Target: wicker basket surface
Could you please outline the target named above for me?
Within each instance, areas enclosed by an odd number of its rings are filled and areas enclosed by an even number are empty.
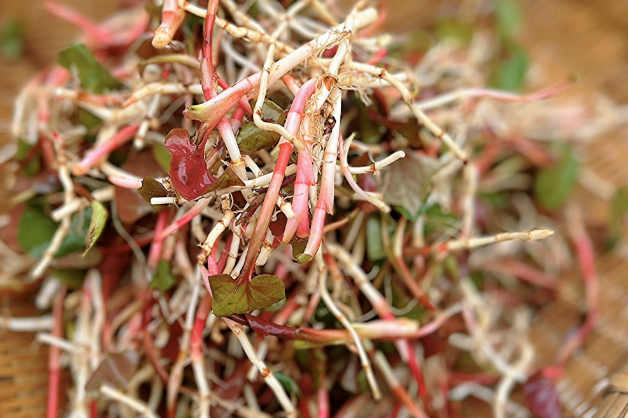
[[[592,98],[601,92],[616,102],[628,102],[628,3],[622,0],[519,0],[526,16],[523,41],[529,49],[531,61],[536,62],[557,80],[576,73],[580,76],[581,82],[568,93],[571,97]],[[625,299],[628,295],[628,262],[614,255],[602,255],[596,260],[600,279],[600,323],[582,351],[569,361],[566,375],[559,384],[561,398],[570,416],[592,416],[602,396],[598,383],[611,376],[628,362],[628,312],[625,308]],[[43,0],[17,2],[2,0],[0,4],[0,16],[17,18],[26,26],[26,57],[16,62],[5,62],[0,59],[0,119],[6,127],[11,117],[13,100],[19,89],[36,71],[51,62],[59,50],[76,36],[76,29],[54,18],[48,17],[42,8]],[[4,332],[0,337],[0,418],[24,418],[46,416],[47,349],[33,344],[33,335]],[[560,299],[545,310],[535,321],[533,340],[539,350],[538,362],[543,363],[552,359],[566,332],[580,321],[580,307],[568,300]],[[616,186],[628,186],[628,171],[625,167],[628,149],[625,133],[616,132],[598,137],[589,145],[586,164],[596,174]],[[437,13],[460,1],[443,1],[439,2],[390,0],[389,26],[395,30],[414,27]],[[583,190],[578,190],[571,203],[581,205],[586,209],[588,227],[593,231],[604,225],[608,214],[608,204]],[[103,2],[95,0],[63,0],[93,18],[104,17],[113,11],[117,2]],[[14,298],[0,297],[3,312],[16,316],[36,315],[31,297]],[[0,131],[0,147],[10,140],[6,128]],[[576,270],[573,274],[565,276],[564,280],[573,281],[581,280]]]

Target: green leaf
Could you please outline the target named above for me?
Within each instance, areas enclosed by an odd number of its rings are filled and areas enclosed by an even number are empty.
[[[475,29],[473,24],[456,20],[445,19],[438,22],[435,28],[435,35],[440,39],[454,39],[465,42],[470,42],[472,38]]]
[[[261,130],[253,123],[247,123],[240,131],[237,138],[238,145],[243,152],[251,154],[262,149],[271,149],[278,143],[280,136],[278,133]],[[273,102],[267,99],[262,106],[262,114],[261,118],[266,122],[280,124],[285,123],[286,115],[282,108]]]
[[[570,195],[574,187],[577,177],[579,167],[579,163],[576,159],[574,152],[568,144],[561,144],[559,150],[560,159],[557,164],[550,167],[539,170],[534,186],[534,190],[535,196],[540,205],[549,210],[554,210],[560,207]]]
[[[295,256],[296,261],[300,264],[304,264],[309,262],[312,260],[312,256],[311,255],[302,253],[296,257]]]
[[[624,188],[619,188],[614,194],[610,202],[609,227],[609,232],[613,241],[616,241],[621,238],[624,226],[628,223],[628,189]]]
[[[71,289],[79,289],[81,288],[86,274],[86,270],[82,269],[64,269],[52,268],[50,275],[55,278],[67,286]]]
[[[516,92],[521,90],[524,84],[528,66],[528,59],[524,50],[520,47],[516,46],[512,46],[507,57],[498,63],[490,84],[493,87],[503,90]]]
[[[102,120],[96,116],[92,113],[82,108],[78,108],[77,115],[79,124],[85,126],[88,132],[93,133],[96,129],[100,127]]]
[[[284,388],[288,394],[295,394],[296,396],[300,396],[300,388],[294,379],[287,375],[276,370],[273,374],[274,374],[276,378],[281,384]]]
[[[434,41],[433,36],[428,31],[421,29],[416,29],[408,34],[402,43],[389,48],[389,55],[393,56],[397,56],[401,58],[411,55],[423,53],[431,47]]]
[[[210,277],[209,280],[213,298],[213,311],[215,315],[220,317],[246,313],[256,310],[266,308],[286,298],[283,282],[276,276],[272,275],[260,275],[255,277],[249,282],[246,281],[238,287],[236,281],[230,275],[224,274]]]
[[[162,292],[166,292],[167,291],[176,284],[176,280],[171,271],[171,267],[170,262],[164,259],[161,259],[158,264],[157,269],[154,275],[152,280],[149,285],[149,288],[158,290]]]
[[[244,183],[233,170],[232,166],[230,164],[224,172],[204,193],[209,193],[214,191],[223,189],[231,187],[240,186],[240,187],[244,186]]]
[[[95,200],[91,204],[92,212],[92,216],[90,224],[86,238],[85,243],[86,248],[83,254],[84,257],[90,249],[94,246],[97,240],[98,240],[104,229],[109,215],[107,210],[102,203]]]
[[[22,23],[12,20],[5,23],[0,34],[0,54],[5,58],[11,60],[19,58],[23,51],[24,47],[23,39],[24,33]]]
[[[22,161],[27,156],[29,152],[34,146],[34,145],[29,144],[21,138],[17,140],[17,150],[14,159],[18,161]]]
[[[279,139],[279,134],[259,129],[254,123],[250,122],[245,125],[240,131],[237,138],[238,145],[242,151],[248,154],[252,154],[262,149],[270,149],[278,143]]]
[[[41,171],[40,151],[35,151],[24,164],[22,171],[26,176],[31,177],[35,177]],[[17,151],[14,157],[16,161],[24,161],[33,148],[35,146],[30,144],[21,139],[18,139],[17,144],[18,146]]]
[[[294,259],[298,259],[301,255],[303,255],[305,249],[307,245],[307,239],[295,237],[290,242],[292,248],[292,252]]]
[[[142,185],[138,190],[139,193],[146,202],[151,203],[152,197],[165,197],[171,195],[160,182],[151,177],[144,177],[142,181]]]
[[[457,228],[458,219],[450,213],[444,212],[439,204],[436,204],[424,209],[425,219],[425,234],[429,234],[437,230],[443,229],[443,231],[450,230],[453,228]]]
[[[479,193],[479,198],[487,203],[491,206],[496,209],[504,209],[508,204],[508,197],[501,193]]]
[[[521,13],[519,8],[515,2],[511,0],[497,0],[495,4],[494,14],[496,21],[497,30],[502,39],[509,39],[514,35],[521,25]]]
[[[386,255],[381,234],[381,227],[379,217],[380,216],[375,215],[368,217],[366,224],[366,242],[368,259],[372,262],[380,261],[386,258]]]
[[[48,247],[59,225],[55,222],[45,213],[41,207],[31,204],[24,211],[18,227],[18,242],[21,248],[28,253],[34,258],[41,258]],[[92,213],[92,208],[87,208],[80,213],[74,214],[68,234],[63,241],[54,257],[61,257],[83,248],[85,244],[85,239],[87,235],[87,230]]]
[[[100,94],[108,90],[120,89],[123,85],[115,78],[101,65],[83,44],[74,44],[60,52],[57,61],[62,66],[71,71],[76,71],[79,78],[84,89],[96,94]]]
[[[164,144],[160,143],[155,143],[152,147],[152,152],[155,159],[164,172],[164,173],[168,173],[169,171],[171,156],[170,152],[165,148]]]
[[[190,37],[194,35],[196,29],[203,30],[204,19],[198,16],[194,15],[190,13],[186,13],[186,17],[184,23],[183,21],[182,28],[184,33],[186,37]]]
[[[383,171],[378,182],[378,189],[382,191],[384,201],[393,206],[401,210],[402,214],[410,220],[416,220],[422,205],[430,190],[431,177],[438,167],[438,162],[433,158],[413,152],[407,152],[406,157],[397,161]]]
[[[369,110],[359,98],[359,95],[355,95],[354,103],[358,110],[359,138],[363,143],[372,144],[380,143],[383,134],[381,130],[379,121],[369,115]]]
[[[261,117],[263,121],[271,123],[276,123],[281,125],[285,122],[286,118],[286,114],[282,108],[278,105],[269,99],[265,99],[262,108],[262,115]]]

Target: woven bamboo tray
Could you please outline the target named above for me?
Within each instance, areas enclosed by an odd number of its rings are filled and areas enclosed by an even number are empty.
[[[581,81],[568,94],[581,100],[602,93],[616,102],[628,103],[628,3],[624,0],[519,0],[526,17],[523,42],[528,48],[532,62],[537,62],[557,80],[576,73]],[[588,339],[584,348],[567,364],[567,373],[557,386],[568,416],[591,418],[595,413],[602,398],[605,382],[628,363],[628,309],[625,302],[628,298],[628,261],[615,255],[601,255],[596,261],[600,280],[600,322],[594,334]],[[58,51],[76,36],[76,30],[69,25],[48,16],[41,8],[42,0],[15,1],[0,0],[0,21],[12,17],[23,22],[27,29],[25,58],[15,62],[0,61],[0,147],[10,140],[6,129],[11,117],[13,100],[20,87],[40,68],[52,62]],[[46,413],[47,369],[47,349],[33,344],[33,335],[4,332],[0,336],[0,418],[44,417]],[[541,365],[552,360],[566,332],[579,322],[581,311],[573,302],[559,299],[534,319],[533,338],[539,353],[537,360]],[[586,164],[594,173],[615,186],[628,186],[628,136],[625,131],[607,134],[596,139],[589,145]],[[396,31],[416,27],[436,14],[465,1],[389,0],[389,27]],[[570,203],[584,207],[589,229],[593,234],[604,224],[608,215],[608,204],[584,190],[578,190]],[[118,3],[134,3],[130,0],[105,2],[94,0],[62,0],[93,18],[103,17],[112,12]],[[0,310],[15,316],[36,315],[31,297],[16,298],[0,297]],[[564,277],[564,281],[580,281],[579,273],[575,270],[573,274]],[[473,415],[490,417],[488,409],[486,414],[477,410]]]

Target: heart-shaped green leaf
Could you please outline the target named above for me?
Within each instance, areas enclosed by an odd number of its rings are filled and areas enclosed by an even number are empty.
[[[246,313],[256,310],[266,308],[284,299],[285,299],[285,290],[282,281],[277,276],[271,275],[260,275],[253,278],[250,282],[246,282],[238,286],[236,281],[230,275],[224,274],[210,277],[209,280],[213,298],[213,311],[215,315],[220,317]]]
[[[94,200],[91,205],[92,209],[92,216],[90,224],[87,235],[85,241],[86,249],[82,256],[85,256],[89,250],[93,247],[105,228],[108,216],[108,212],[106,208],[98,201]]]

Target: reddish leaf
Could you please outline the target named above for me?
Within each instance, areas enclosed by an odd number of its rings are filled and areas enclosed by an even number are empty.
[[[254,277],[250,282],[245,281],[244,283],[238,286],[236,281],[230,275],[225,274],[210,277],[209,279],[213,297],[213,311],[215,315],[221,317],[236,314],[248,313],[255,310],[266,308],[284,299],[285,299],[285,290],[282,282],[277,276],[269,275],[262,275]]]
[[[184,198],[188,200],[193,200],[204,194],[206,191],[216,180],[208,171],[205,161],[204,151],[206,139],[196,146],[191,143],[189,133],[186,129],[173,129],[169,133],[165,140],[165,145],[171,155],[169,174],[173,185],[176,191]]]
[[[543,376],[539,372],[530,377],[528,381],[524,386],[524,390],[526,397],[526,403],[530,410],[541,418],[561,418],[561,407],[559,402],[558,393],[554,383]]]

